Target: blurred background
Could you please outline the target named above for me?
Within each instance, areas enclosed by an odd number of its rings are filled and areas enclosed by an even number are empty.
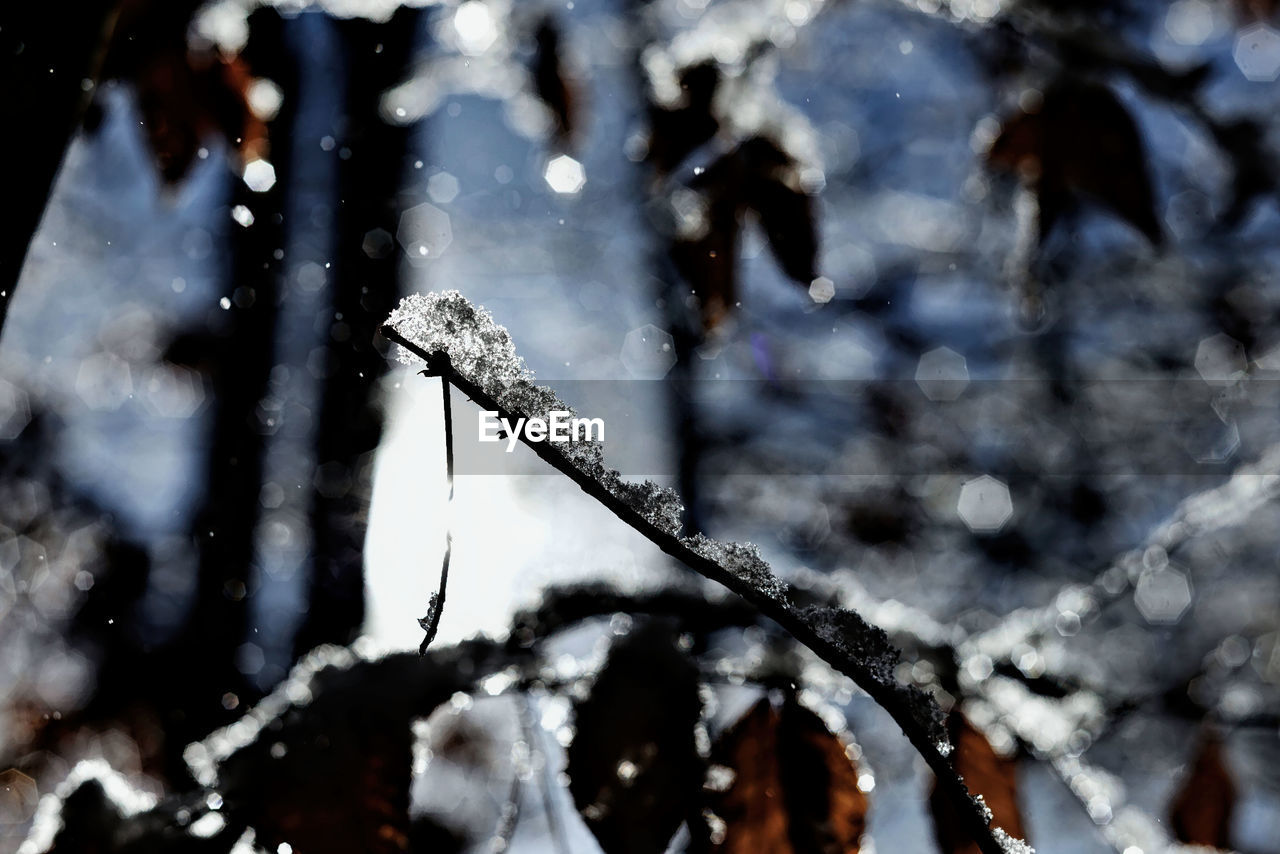
[[[604,417],[610,463],[680,490],[690,531],[757,544],[778,573],[814,598],[854,606],[908,650],[898,678],[927,688],[977,727],[1000,770],[974,773],[1010,793],[1001,809],[1040,852],[1157,852],[1190,845],[1280,853],[1280,387],[1280,29],[1268,0],[955,0],[572,0],[568,2],[303,0],[126,1],[66,10],[18,5],[1,13],[12,229],[4,241],[0,391],[0,851],[46,851],[35,816],[75,790],[75,768],[108,768],[117,787],[109,832],[63,835],[54,850],[255,850],[236,821],[194,832],[232,794],[201,777],[188,746],[310,680],[286,675],[314,647],[357,643],[341,692],[373,703],[414,674],[420,627],[450,530],[453,570],[437,645],[506,636],[521,612],[581,584],[638,598],[660,589],[729,606],[525,449],[476,448],[473,405],[455,393],[456,497],[446,500],[439,382],[389,362],[378,328],[403,294],[456,288],[507,327],[531,370],[585,415]],[[416,758],[390,802],[418,829],[384,850],[642,851],[611,844],[573,789],[574,722],[613,638],[629,638],[625,601],[539,646],[536,676],[444,693],[439,711],[393,708]],[[871,803],[862,850],[957,851],[929,797],[930,774],[884,711],[772,628],[731,613],[720,626],[692,606],[668,615],[699,675],[702,737],[717,741],[759,696],[799,695],[843,741]],[[308,718],[306,701],[288,694],[294,718],[337,741],[355,718]],[[322,803],[290,809],[282,841]],[[687,822],[672,850],[700,850]],[[605,671],[645,666],[612,654]],[[483,675],[465,655],[453,670]]]

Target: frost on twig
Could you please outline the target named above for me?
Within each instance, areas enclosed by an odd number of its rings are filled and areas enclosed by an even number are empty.
[[[929,693],[916,686],[903,684],[893,674],[902,654],[884,630],[867,622],[861,615],[852,610],[828,607],[810,607],[800,613],[819,637],[850,657],[860,661],[867,678],[873,681],[885,694],[895,699],[900,708],[910,715],[915,724],[943,756],[949,755],[952,749],[945,725],[945,714]],[[883,702],[883,696],[876,697]]]
[[[788,589],[751,544],[722,543],[703,536],[681,537],[682,504],[675,492],[652,483],[630,483],[604,464],[602,443],[595,438],[561,445],[531,441],[529,447],[633,528],[692,569],[738,593],[840,672],[851,677],[889,712],[936,775],[983,854],[1006,854],[1028,849],[990,827],[990,817],[970,793],[948,758],[952,748],[944,730],[942,712],[930,694],[898,682],[893,673],[901,654],[882,630],[870,625],[856,612],[838,608],[797,608],[789,602]],[[474,306],[456,290],[406,297],[388,319],[382,332],[400,346],[396,356],[407,364],[422,363],[484,407],[497,410],[504,418],[549,418],[552,409],[574,413],[551,389],[537,386],[508,334],[484,308]]]
[[[407,296],[386,321],[393,340],[402,338],[397,355],[406,364],[425,362],[433,373],[442,372],[448,381],[464,380],[493,401],[501,410],[520,418],[550,418],[551,411],[577,413],[549,388],[538,386],[516,349],[506,329],[496,324],[490,313],[473,305],[456,290]],[[602,441],[591,435],[583,440],[561,444],[540,443],[535,449],[542,455],[552,454],[667,537],[675,538],[684,549],[712,563],[759,595],[784,603],[787,585],[776,577],[752,544],[724,543],[702,536],[680,537],[684,507],[676,492],[648,481],[637,483],[623,480],[618,472],[605,466]]]
[[[449,357],[453,370],[476,385],[505,411],[524,417],[547,416],[552,410],[575,411],[551,390],[534,384],[532,373],[518,355],[507,329],[496,324],[488,311],[473,305],[456,290],[407,296],[388,318],[387,326],[428,354],[443,353]],[[673,535],[679,531],[684,507],[675,492],[648,482],[637,484],[623,481],[618,472],[604,466],[602,443],[595,438],[547,447],[572,465],[644,516],[652,524]],[[407,365],[424,362],[421,355],[401,346],[396,356]]]

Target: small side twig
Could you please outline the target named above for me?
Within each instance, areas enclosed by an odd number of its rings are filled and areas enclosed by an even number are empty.
[[[451,400],[451,388],[448,376],[452,371],[447,354],[439,354],[421,374],[425,376],[440,376],[442,393],[447,492],[447,503],[451,506],[454,494],[454,463]],[[419,655],[425,655],[428,648],[437,635],[445,601],[451,554],[451,525],[446,521],[446,540],[438,589],[430,598],[426,615],[418,621],[425,634],[419,648]]]

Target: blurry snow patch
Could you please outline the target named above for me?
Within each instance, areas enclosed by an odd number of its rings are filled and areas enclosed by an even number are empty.
[[[928,399],[936,401],[954,401],[962,394],[969,382],[969,374],[965,357],[947,347],[938,347],[923,354],[919,360],[914,380]]]
[[[568,155],[560,155],[551,159],[547,164],[544,171],[544,178],[550,188],[558,194],[567,195],[575,195],[585,186],[587,178],[582,164]]]
[[[706,9],[693,26],[680,30],[668,44],[650,46],[644,53],[642,60],[655,101],[668,108],[679,105],[681,93],[678,77],[679,70],[707,61],[713,61],[725,66],[739,66],[762,45],[786,47],[794,43],[798,29],[811,22],[826,4],[823,0],[740,0],[736,2],[715,4]]]
[[[737,2],[716,4],[705,9],[692,27],[680,28],[669,42],[648,45],[641,57],[652,101],[668,110],[684,106],[685,96],[680,81],[681,73],[694,66],[713,62],[721,75],[711,107],[725,137],[736,142],[755,136],[764,136],[775,141],[800,163],[798,182],[805,192],[816,193],[825,183],[818,138],[806,115],[779,98],[774,84],[778,63],[769,57],[753,62],[765,46],[787,48],[796,42],[799,30],[813,21],[826,4],[825,0],[741,0]]]
[[[494,49],[479,57],[469,57],[458,54],[435,56],[419,65],[408,79],[387,91],[382,97],[379,110],[384,120],[397,125],[411,125],[432,113],[449,97],[462,94],[472,94],[502,102],[509,120],[525,115],[534,96],[528,90],[527,75],[508,57],[496,55],[498,50]],[[529,121],[508,121],[513,130],[528,136],[538,136],[548,123],[539,122],[535,128]]]
[[[677,359],[674,346],[674,337],[667,332],[651,324],[627,332],[620,354],[620,360],[631,375],[638,379],[662,379],[676,363]]]
[[[252,160],[245,164],[242,175],[245,185],[255,192],[265,192],[271,189],[276,183],[276,175],[273,165],[268,161],[260,158]]]
[[[251,210],[246,205],[235,205],[231,210],[231,217],[240,225],[247,228],[255,222],[255,218]]]
[[[999,531],[1013,515],[1013,505],[1008,487],[1001,481],[987,474],[968,481],[961,487],[957,505],[957,512],[961,519],[972,531],[985,533]]]
[[[1207,383],[1217,385],[1229,384],[1242,377],[1247,368],[1247,360],[1243,345],[1225,333],[1220,333],[1202,340],[1197,347],[1194,362],[1196,370]]]
[[[1088,742],[1106,721],[1106,711],[1100,698],[1091,692],[1078,691],[1061,698],[1052,698],[1035,694],[1022,683],[1010,678],[997,676],[986,679],[982,700],[967,706],[973,725],[996,736],[990,740],[1010,747],[1013,743],[1002,736],[1002,729],[1029,745],[1041,756],[1058,756],[1073,752],[1073,746]]]
[[[467,0],[458,6],[453,15],[452,23],[458,49],[466,56],[480,56],[496,42],[499,34],[497,25],[488,4],[479,0]]]
[[[1171,565],[1145,569],[1139,578],[1134,593],[1134,602],[1140,613],[1150,624],[1173,624],[1179,622],[1192,603],[1192,591],[1190,581],[1186,573]]]
[[[1240,467],[1224,485],[1189,496],[1182,501],[1169,519],[1153,532],[1148,541],[1170,551],[1179,543],[1211,531],[1244,523],[1259,507],[1280,495],[1280,444],[1266,450],[1256,463]]]
[[[267,78],[258,78],[250,85],[246,94],[249,107],[258,118],[264,121],[270,121],[276,117],[283,103],[283,92],[277,84]]]
[[[897,192],[887,192],[879,196],[874,203],[877,209],[874,219],[884,240],[916,249],[941,252],[954,250],[971,236],[973,218],[967,214],[961,206],[951,202],[916,194]]]
[[[252,828],[247,828],[232,847],[228,854],[262,854],[266,850],[256,845],[256,831]]]
[[[1249,80],[1255,82],[1273,82],[1280,76],[1280,33],[1265,23],[1258,22],[1239,31],[1233,53],[1233,57],[1242,74]]]
[[[454,239],[449,214],[427,202],[408,209],[401,216],[396,236],[410,264],[420,266],[438,257],[445,252]]]
[[[189,834],[198,838],[211,838],[223,830],[226,825],[226,820],[220,813],[211,811],[192,822],[188,829]]]
[[[228,55],[238,54],[248,42],[248,17],[258,7],[274,7],[283,14],[291,16],[310,9],[322,11],[339,18],[361,18],[379,23],[388,21],[400,7],[417,8],[440,5],[441,0],[216,0],[201,7],[193,18],[190,34],[197,44],[213,45]]]
[[[527,59],[511,32],[514,13],[510,0],[465,0],[450,14],[434,16],[432,30],[433,50],[416,64],[409,77],[382,95],[379,110],[384,119],[392,124],[409,125],[432,113],[448,99],[458,95],[469,94],[499,102],[509,129],[529,139],[542,139],[554,126],[554,118],[537,94],[529,72]]]
[[[247,44],[249,36],[248,15],[255,4],[244,0],[219,0],[203,5],[193,16],[190,33],[191,40],[195,47],[215,46],[228,55],[237,55]]]
[[[942,9],[953,19],[964,21],[971,21],[981,24],[990,21],[1003,11],[1007,4],[1001,0],[900,0],[907,8],[929,14],[938,14]]]

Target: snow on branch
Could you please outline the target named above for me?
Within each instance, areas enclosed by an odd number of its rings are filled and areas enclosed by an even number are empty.
[[[534,385],[533,376],[517,353],[506,328],[496,325],[490,313],[474,306],[457,291],[407,296],[387,320],[388,337],[402,345],[397,356],[406,364],[425,363],[433,373],[441,368],[436,354],[447,355],[453,376],[462,377],[487,396],[505,417],[513,413],[519,417],[548,417],[551,410],[573,412],[573,408],[556,396],[551,389]],[[605,468],[601,441],[592,434],[583,441],[553,445],[545,443],[534,448],[538,451],[549,450],[643,516],[652,526],[673,535],[679,531],[684,508],[676,492],[647,482],[639,486],[622,480],[618,472]]]
[[[685,538],[680,532],[683,507],[676,493],[647,481],[639,484],[625,481],[604,463],[602,442],[597,439],[565,444],[529,441],[523,431],[516,433],[536,455],[567,476],[632,528],[689,568],[737,593],[838,671],[850,677],[892,716],[936,775],[983,854],[1006,854],[1031,850],[990,825],[990,813],[973,797],[948,758],[952,749],[943,725],[944,714],[930,694],[897,681],[893,671],[902,654],[885,633],[852,610],[821,606],[797,607],[790,602],[787,584],[776,576],[752,544],[724,543],[699,535]],[[553,410],[574,411],[549,388],[538,386],[516,349],[506,329],[496,324],[490,313],[472,304],[456,290],[408,296],[389,317],[382,334],[400,346],[396,356],[407,364],[421,364],[479,405],[514,423],[517,418],[548,418]]]

